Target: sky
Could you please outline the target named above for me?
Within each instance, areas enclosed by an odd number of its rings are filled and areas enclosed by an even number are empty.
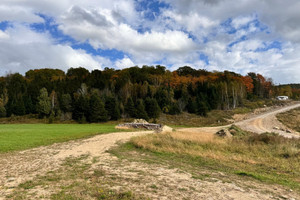
[[[201,69],[222,71],[227,70],[232,71],[245,75],[249,72],[256,72],[273,79],[274,84],[295,83],[300,83],[300,0],[294,0],[132,0],[0,0],[0,75],[18,72],[23,74],[30,69],[47,68],[56,68],[66,70],[71,67],[84,67],[89,70],[111,68],[121,69],[133,66],[154,65],[164,65],[170,70],[175,70],[179,67],[190,66],[196,69]]]

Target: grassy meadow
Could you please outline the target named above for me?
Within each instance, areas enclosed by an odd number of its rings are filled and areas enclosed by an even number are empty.
[[[236,135],[231,138],[220,138],[211,134],[175,132],[168,134],[155,134],[134,138],[128,143],[120,147],[122,149],[112,150],[112,153],[122,158],[135,157],[135,160],[140,160],[151,163],[155,163],[159,162],[188,171],[196,177],[202,178],[211,176],[212,172],[221,172],[249,179],[255,179],[266,183],[281,184],[300,191],[300,140],[293,140],[284,138],[270,133],[260,135],[243,132],[236,127],[232,127],[233,131]]]
[[[58,142],[62,142],[86,137],[94,135],[103,133],[116,132],[115,125],[111,124],[0,124],[0,153],[18,150],[22,150],[36,147],[45,145],[49,145]]]

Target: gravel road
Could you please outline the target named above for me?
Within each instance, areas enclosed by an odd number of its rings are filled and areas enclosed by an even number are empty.
[[[285,127],[282,123],[277,120],[276,115],[280,113],[284,112],[300,107],[300,103],[296,103],[298,104],[295,104],[279,108],[259,115],[250,118],[239,122],[233,123],[236,125],[245,130],[260,134],[266,132],[274,132],[279,134],[285,137],[291,138],[294,137],[299,138],[300,136],[298,132],[289,129]]]

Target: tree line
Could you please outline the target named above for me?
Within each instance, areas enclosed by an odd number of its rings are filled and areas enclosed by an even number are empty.
[[[134,67],[118,70],[111,68],[89,71],[84,68],[70,68],[67,72],[57,69],[40,69],[30,70],[23,75],[16,73],[0,77],[0,117],[8,117],[15,115],[38,114],[39,117],[59,118],[64,121],[72,119],[82,122],[99,122],[129,117],[135,118],[154,119],[158,118],[161,112],[173,115],[183,112],[194,113],[205,117],[208,111],[215,109],[229,110],[243,105],[243,101],[272,97],[281,91],[274,86],[271,79],[267,79],[260,74],[250,73],[245,76],[229,71],[219,72],[215,71],[197,70],[187,66],[181,67],[174,71],[169,71],[162,65],[152,66]]]

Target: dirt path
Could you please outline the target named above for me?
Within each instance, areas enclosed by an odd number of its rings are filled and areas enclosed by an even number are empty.
[[[290,138],[293,137],[299,138],[300,137],[299,133],[296,132],[285,127],[282,123],[277,120],[276,115],[283,112],[300,107],[300,106],[299,102],[298,104],[291,105],[274,110],[252,117],[249,119],[244,120],[236,123],[234,124],[245,130],[257,133],[272,132],[274,132],[286,137]]]
[[[132,137],[152,133],[152,131],[144,131],[140,132],[122,132],[99,135],[88,139],[79,140],[55,144],[49,146],[41,147],[14,153],[0,154],[0,200],[5,199],[5,197],[13,191],[19,184],[32,179],[38,175],[41,176],[47,173],[47,172],[56,170],[60,168],[65,159],[71,156],[76,157],[87,154],[93,157],[101,157],[105,152],[107,150],[114,146],[118,142],[123,142]]]

